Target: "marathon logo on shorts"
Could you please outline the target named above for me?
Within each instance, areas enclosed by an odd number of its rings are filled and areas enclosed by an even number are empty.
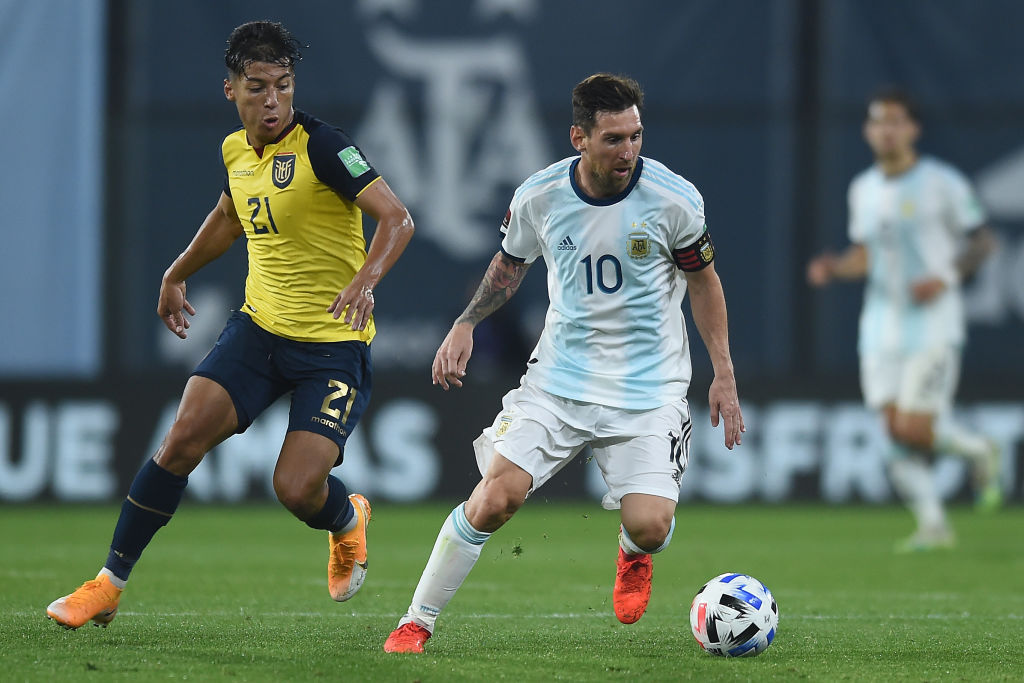
[[[292,152],[275,155],[273,159],[272,178],[274,185],[280,189],[284,189],[290,184],[293,179],[296,159],[296,154]]]
[[[337,432],[341,435],[347,437],[348,435],[347,430],[337,422],[320,416],[312,416],[311,421],[327,427]]]
[[[687,272],[692,272],[702,270],[714,260],[715,253],[713,243],[706,225],[703,234],[692,244],[684,248],[673,250],[673,256],[678,268]]]

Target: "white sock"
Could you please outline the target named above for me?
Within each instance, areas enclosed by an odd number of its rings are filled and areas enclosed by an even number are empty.
[[[668,534],[663,542],[658,548],[649,551],[641,548],[634,542],[625,529],[620,523],[619,545],[625,553],[630,555],[647,554],[654,554],[659,553],[667,547],[671,541],[676,523],[675,517],[673,516]]]
[[[356,528],[359,520],[358,511],[354,509],[352,517],[346,525],[334,532],[329,532],[333,535],[342,535]]]
[[[969,460],[982,479],[988,479],[996,473],[991,471],[990,455],[992,450],[992,443],[982,435],[970,431],[957,422],[948,413],[939,416],[936,420],[935,427],[935,450],[954,455]]]
[[[113,574],[110,570],[105,567],[103,567],[98,574],[107,576],[113,586],[121,590],[125,588],[127,581],[120,578]]]
[[[935,483],[932,469],[923,457],[898,446],[894,446],[893,455],[889,463],[889,473],[894,487],[912,512],[920,530],[940,530],[948,528],[944,510]]]
[[[465,502],[452,511],[443,524],[414,594],[408,611],[399,622],[399,626],[413,621],[433,633],[436,617],[452,598],[475,564],[481,553],[483,545],[491,535],[474,529],[465,515]]]

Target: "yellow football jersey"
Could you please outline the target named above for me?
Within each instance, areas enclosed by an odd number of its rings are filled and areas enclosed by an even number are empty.
[[[297,110],[292,124],[276,142],[266,145],[259,154],[248,142],[243,128],[227,136],[221,145],[226,174],[224,190],[232,199],[247,238],[248,264],[243,310],[261,327],[286,339],[317,342],[355,340],[371,341],[376,331],[371,318],[364,330],[356,331],[340,317],[337,321],[325,310],[363,264],[367,255],[360,210],[353,202],[363,190],[380,177],[346,133]]]

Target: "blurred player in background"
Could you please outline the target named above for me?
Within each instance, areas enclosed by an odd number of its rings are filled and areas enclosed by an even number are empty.
[[[570,139],[579,156],[564,159],[528,178],[517,190],[501,228],[503,239],[476,293],[439,348],[431,370],[434,384],[461,387],[472,352],[474,327],[513,296],[531,263],[542,256],[548,268],[549,305],[544,328],[519,387],[504,396],[502,412],[473,444],[482,479],[467,501],[457,506],[443,524],[409,608],[383,646],[387,652],[422,652],[438,616],[475,564],[488,537],[510,519],[522,503],[589,444],[609,489],[602,504],[608,509],[621,508],[617,570],[613,593],[614,613],[623,624],[640,619],[651,595],[652,555],[666,548],[672,536],[681,477],[687,463],[691,424],[686,398],[691,369],[681,304],[688,288],[695,322],[712,358],[715,374],[709,393],[712,425],[723,422],[727,448],[739,444],[744,427],[729,348],[725,297],[713,264],[714,250],[705,221],[703,201],[694,186],[656,161],[639,156],[643,136],[641,87],[631,79],[597,73],[574,87]]]
[[[292,393],[289,425],[272,480],[279,501],[310,527],[329,531],[328,589],[333,600],[346,601],[362,586],[366,567],[366,527],[371,511],[365,497],[350,493],[329,471],[342,462],[345,443],[367,405],[373,381],[369,345],[375,334],[373,289],[404,250],[415,228],[406,209],[345,133],[293,108],[296,63],[301,59],[298,42],[280,23],[252,22],[237,27],[227,39],[225,97],[236,105],[243,128],[225,137],[221,150],[226,172],[223,193],[192,241],[162,276],[157,311],[169,330],[184,339],[194,310],[185,296],[187,278],[223,254],[242,234],[246,236],[249,266],[243,307],[231,315],[218,341],[187,382],[175,420],[156,454],[138,473],[123,504],[107,560],[96,579],[48,606],[47,615],[69,629],[92,621],[104,626],[113,619],[131,570],[154,534],[171,519],[184,493],[188,477],[209,450],[233,434],[243,432],[259,414],[284,393]],[[362,211],[378,222],[367,254],[362,227]]]
[[[870,100],[863,132],[877,162],[852,180],[849,191],[849,236],[852,244],[840,254],[824,253],[810,261],[807,271],[808,281],[818,288],[836,280],[867,279],[858,333],[862,389],[867,406],[882,412],[892,445],[889,471],[892,483],[914,514],[918,529],[897,549],[916,550],[951,546],[955,541],[933,478],[931,462],[935,454],[948,453],[968,460],[980,509],[994,509],[1000,505],[999,451],[994,442],[959,425],[952,413],[965,335],[965,318],[960,283],[973,274],[993,248],[994,239],[986,224],[986,216],[968,181],[958,170],[939,160],[918,154],[916,147],[921,125],[914,105],[906,93],[893,89],[879,92]]]

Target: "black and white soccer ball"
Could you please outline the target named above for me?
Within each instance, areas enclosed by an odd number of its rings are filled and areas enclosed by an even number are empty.
[[[712,654],[727,657],[755,656],[767,649],[776,635],[778,623],[778,607],[769,589],[752,576],[736,573],[725,573],[708,581],[694,597],[690,611],[690,622],[693,635],[702,648]]]

